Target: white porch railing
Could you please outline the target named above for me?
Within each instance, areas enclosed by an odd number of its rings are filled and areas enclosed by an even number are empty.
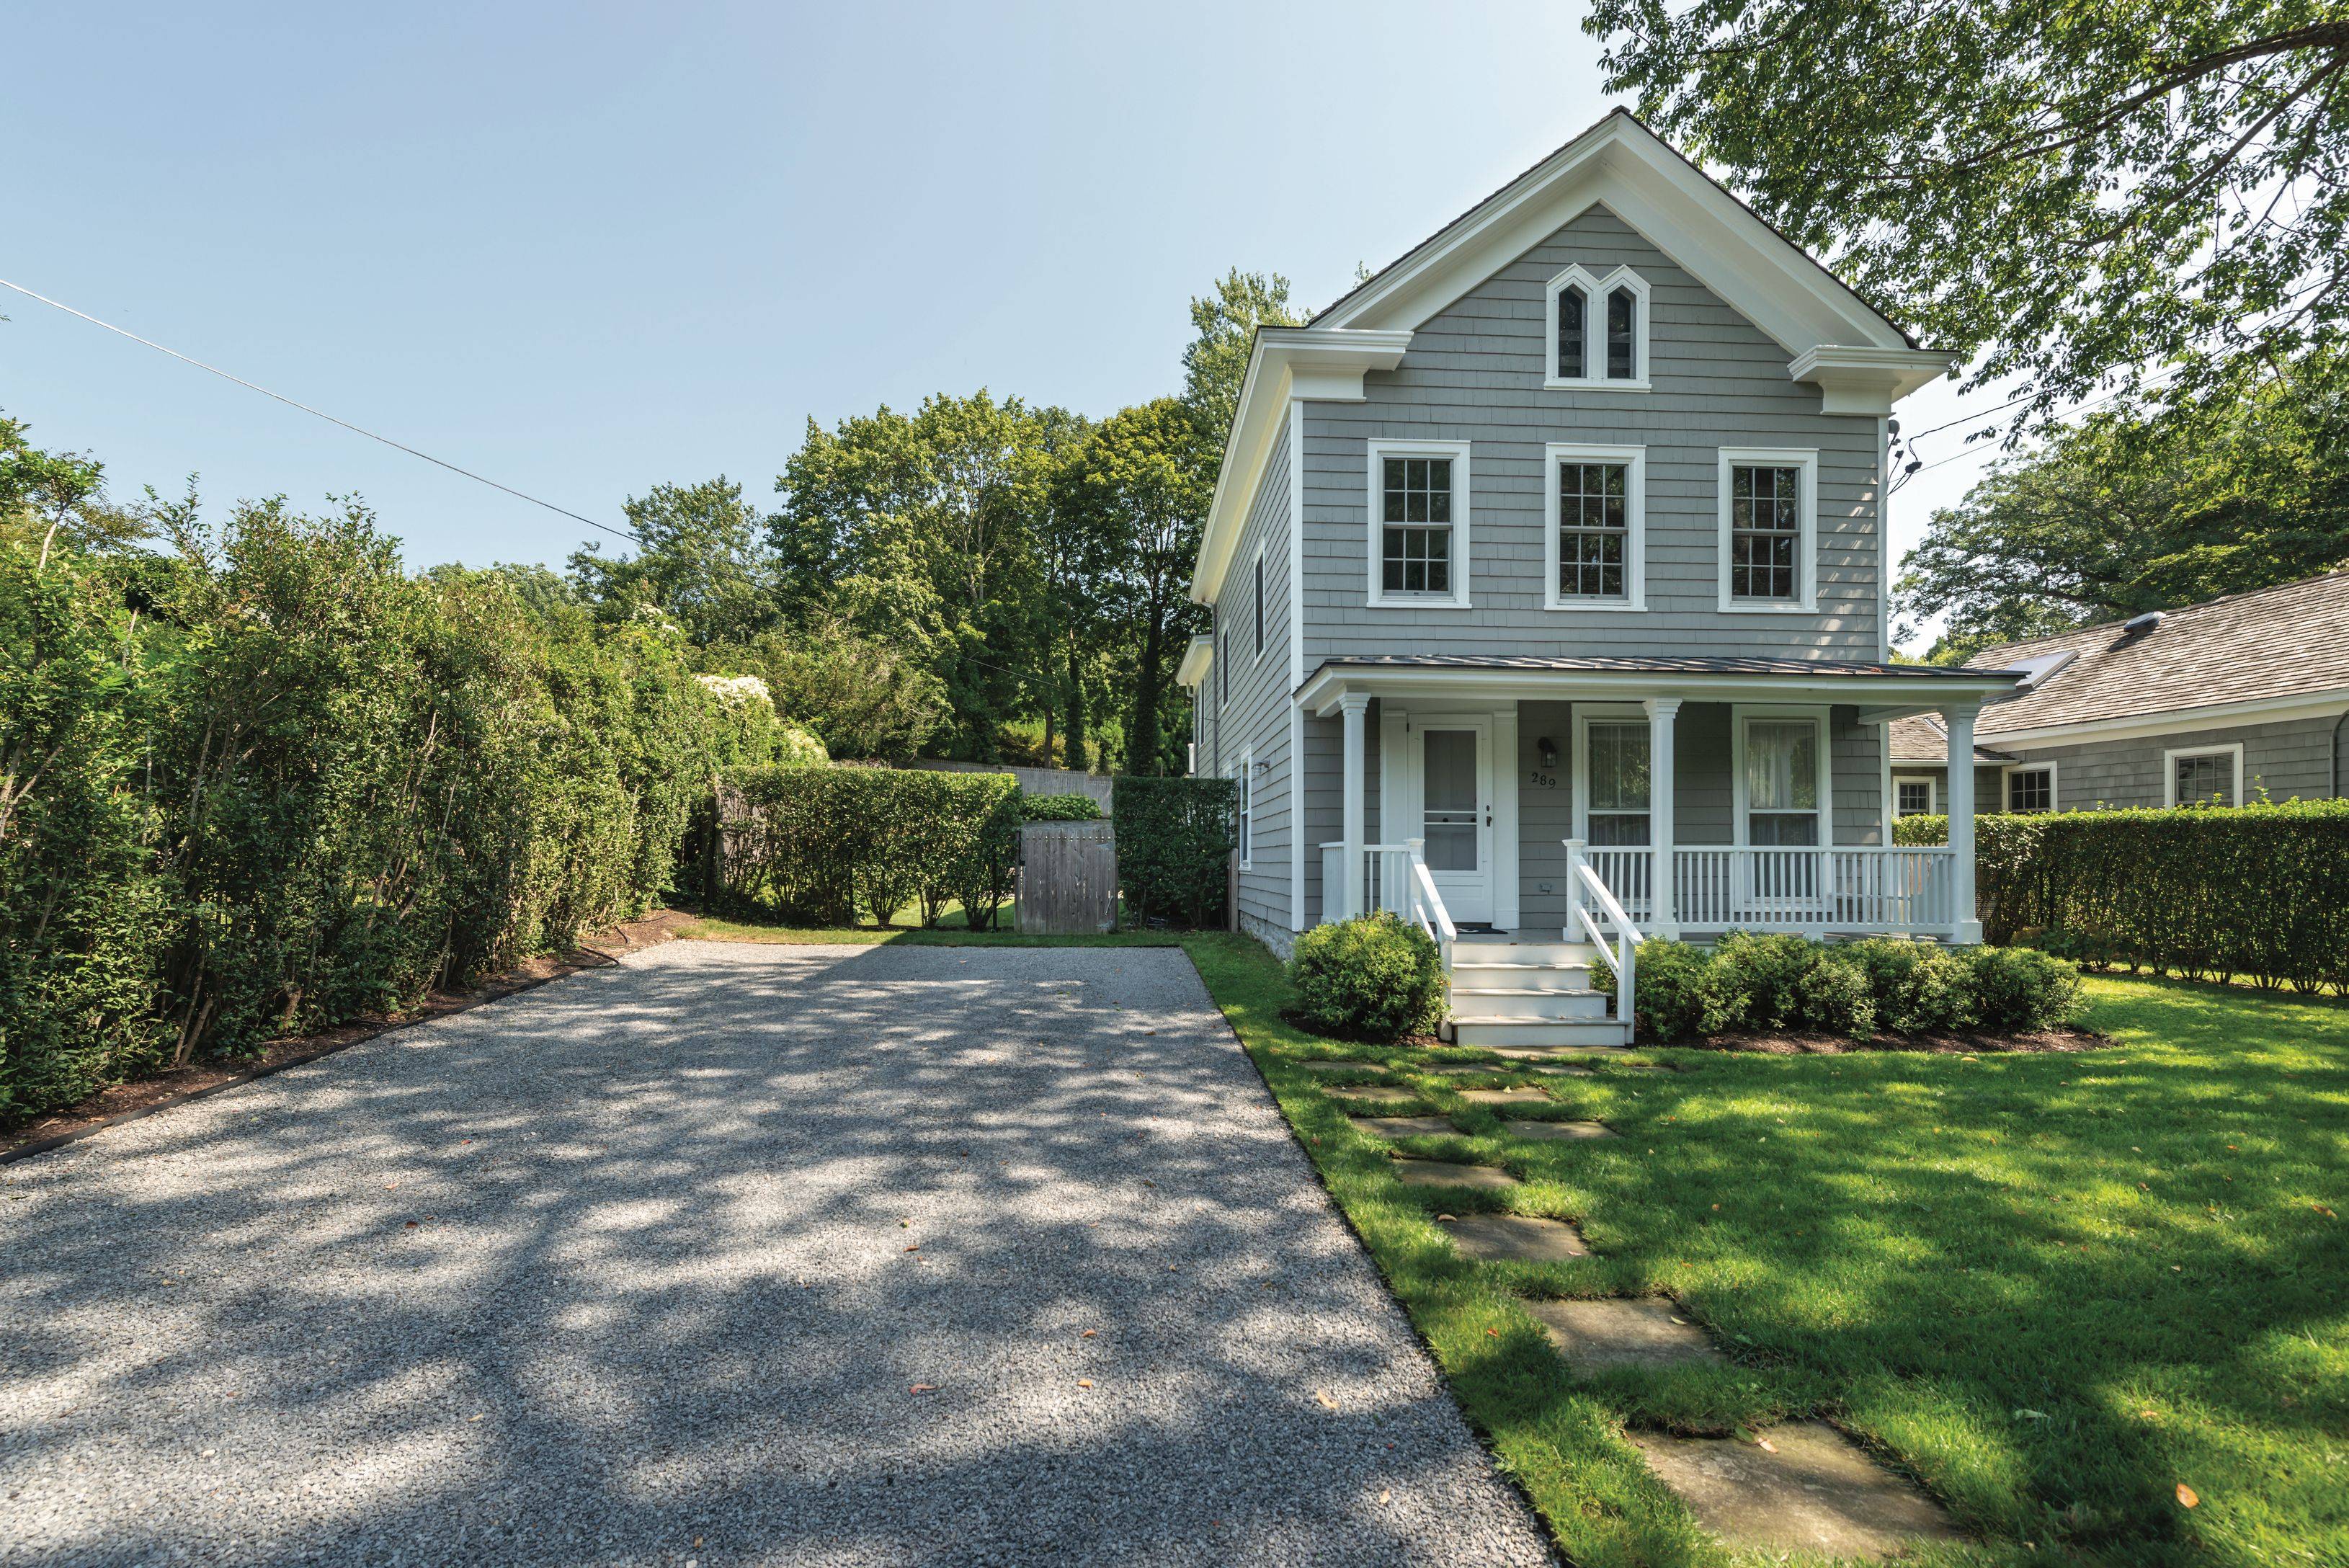
[[[1816,934],[1949,936],[1957,919],[1955,852],[1946,847],[1681,846],[1671,851],[1671,924],[1685,930],[1783,929]],[[1638,924],[1652,929],[1659,919],[1655,892],[1655,852],[1646,847],[1583,847],[1580,857]]]
[[[1387,909],[1427,933],[1436,943],[1448,973],[1457,931],[1424,861],[1424,839],[1413,839],[1401,845],[1371,845],[1362,846],[1362,912]],[[1349,918],[1346,884],[1346,846],[1340,841],[1321,844],[1323,919],[1335,920]]]
[[[1568,921],[1564,935],[1568,941],[1588,940],[1614,975],[1616,985],[1615,1017],[1628,1027],[1634,1023],[1637,951],[1644,940],[1632,917],[1592,862],[1582,840],[1568,839]],[[1653,857],[1642,850],[1642,866],[1651,866]]]

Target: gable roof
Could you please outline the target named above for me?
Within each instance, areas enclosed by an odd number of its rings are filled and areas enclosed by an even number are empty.
[[[2172,714],[2191,717],[2197,710],[2228,705],[2277,703],[2335,694],[2349,704],[2349,569],[2166,612],[2151,629],[2133,633],[2113,622],[2050,637],[1983,649],[1967,662],[1974,669],[2012,669],[2026,660],[2069,653],[2072,659],[2042,680],[1982,711],[1978,733],[1985,741],[2069,725]]]
[[[1257,329],[1190,589],[1195,602],[1209,602],[1220,588],[1286,407],[1294,397],[1361,400],[1362,375],[1396,367],[1420,326],[1582,213],[1602,205],[1787,351],[1790,379],[1819,387],[1826,413],[1880,416],[1899,399],[1954,368],[1952,354],[1919,348],[1907,333],[1629,113],[1618,109],[1345,295],[1302,327]]]

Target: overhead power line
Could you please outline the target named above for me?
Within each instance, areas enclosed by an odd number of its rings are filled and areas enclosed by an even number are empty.
[[[0,286],[284,404],[468,479],[596,529],[637,543],[642,542],[633,531],[609,525],[492,479],[274,391],[2,277]]]

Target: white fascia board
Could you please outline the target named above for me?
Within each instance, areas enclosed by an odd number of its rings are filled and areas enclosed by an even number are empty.
[[[2349,710],[2349,685],[2285,697],[2212,704],[2101,720],[1983,732],[1978,739],[2001,750],[2025,744],[2047,745],[2135,738],[2313,718],[2334,717]]]
[[[1822,392],[1824,413],[1885,417],[1897,402],[1957,368],[1958,358],[1943,351],[1821,345],[1798,354],[1789,367],[1790,379],[1817,386]]]
[[[1830,346],[1918,354],[1894,325],[1646,129],[1619,113],[1572,141],[1463,220],[1422,254],[1397,265],[1324,319],[1330,327],[1414,328],[1593,205],[1604,205],[1795,357]],[[1945,371],[1948,356],[1930,357]]]
[[[1177,684],[1186,688],[1196,688],[1207,678],[1214,658],[1214,639],[1210,634],[1198,634],[1190,639],[1176,673]]]
[[[1280,425],[1294,399],[1363,401],[1363,375],[1372,370],[1392,370],[1399,364],[1413,336],[1410,331],[1355,330],[1323,327],[1269,327],[1258,329],[1218,477],[1189,592],[1193,603],[1212,603],[1231,564]]]
[[[1913,677],[1836,675],[1809,679],[1793,675],[1733,674],[1693,675],[1669,671],[1598,671],[1359,667],[1340,665],[1318,670],[1297,694],[1299,706],[1320,717],[1336,711],[1340,697],[1351,691],[1387,698],[1505,699],[1620,701],[1649,697],[1676,697],[1692,701],[1788,702],[1845,704],[1895,697],[1917,701]],[[1939,700],[1918,703],[1920,708],[1976,704],[2012,685],[2011,675],[1986,671],[1984,680],[1936,680]]]

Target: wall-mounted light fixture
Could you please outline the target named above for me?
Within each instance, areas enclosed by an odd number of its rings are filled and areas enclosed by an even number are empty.
[[[1542,737],[1537,741],[1537,755],[1541,768],[1545,771],[1554,771],[1558,764],[1559,753],[1555,741],[1547,737]]]

